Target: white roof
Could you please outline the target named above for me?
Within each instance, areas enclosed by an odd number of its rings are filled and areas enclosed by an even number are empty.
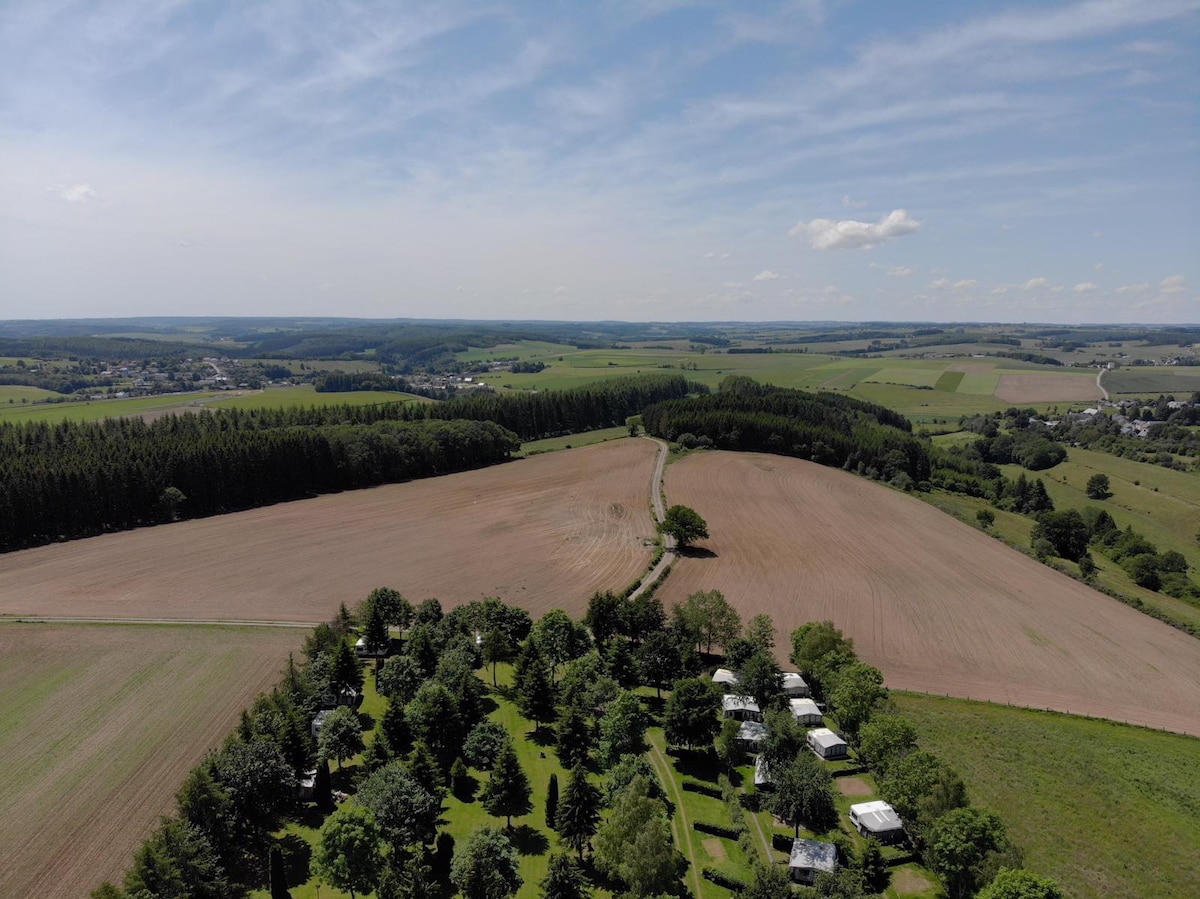
[[[760,722],[754,721],[745,721],[740,723],[738,734],[738,739],[743,741],[756,743],[765,740],[767,736],[767,729],[765,725]]]
[[[818,870],[828,873],[834,873],[837,865],[836,845],[802,838],[798,838],[793,841],[788,867]]]
[[[760,708],[753,698],[748,696],[741,696],[733,694],[728,694],[722,697],[723,708],[725,711],[742,710],[756,712],[760,712]]]
[[[827,728],[816,728],[808,732],[808,737],[810,744],[820,745],[823,748],[831,748],[837,746],[843,746],[847,745],[844,740],[831,730]]]
[[[735,684],[739,681],[736,673],[729,669],[723,668],[717,668],[713,675],[712,679],[714,683],[731,684]]]
[[[877,833],[898,830],[903,828],[903,823],[892,807],[886,801],[879,800],[869,802],[850,805],[850,812],[851,820],[860,824],[870,832]]]
[[[820,708],[814,700],[810,698],[794,698],[789,701],[792,715],[797,718],[813,715],[821,716]]]
[[[783,688],[786,690],[800,688],[807,689],[807,684],[799,673],[791,672],[787,672],[782,675]]]

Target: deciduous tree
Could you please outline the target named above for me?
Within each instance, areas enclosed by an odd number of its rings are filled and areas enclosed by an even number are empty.
[[[683,549],[700,539],[707,539],[709,535],[705,521],[693,508],[676,504],[667,509],[663,520],[658,527],[660,532],[673,538],[679,548]]]
[[[314,856],[314,865],[318,874],[333,886],[350,892],[352,899],[359,892],[369,892],[375,889],[383,866],[380,833],[371,810],[358,805],[337,810],[323,825]]]
[[[1064,893],[1052,879],[1042,877],[1023,869],[1002,868],[991,882],[978,893],[977,899],[1063,899]]]
[[[318,750],[320,758],[336,760],[339,770],[343,761],[363,751],[365,747],[357,714],[354,710],[346,706],[341,706],[331,712],[323,723],[318,736]]]
[[[481,826],[472,831],[458,849],[451,864],[450,879],[455,888],[467,899],[503,899],[516,893],[524,881],[519,874],[517,853],[507,835],[500,830],[489,826]]]
[[[664,728],[668,744],[690,748],[710,745],[720,729],[720,714],[721,702],[720,695],[711,682],[695,678],[675,681],[672,694],[666,702]]]

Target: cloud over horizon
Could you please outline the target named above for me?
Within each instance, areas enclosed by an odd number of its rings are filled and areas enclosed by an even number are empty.
[[[910,217],[905,209],[895,209],[877,223],[869,223],[852,220],[835,221],[827,219],[815,219],[809,222],[799,222],[789,231],[789,235],[795,237],[806,236],[813,248],[819,250],[842,249],[871,249],[889,240],[915,233],[920,229],[922,223]]]

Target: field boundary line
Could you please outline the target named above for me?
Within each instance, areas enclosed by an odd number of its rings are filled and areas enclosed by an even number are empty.
[[[63,616],[40,616],[0,615],[0,624],[90,624],[194,626],[250,627],[273,628],[299,628],[310,629],[320,622],[265,620],[223,619],[134,618]]]

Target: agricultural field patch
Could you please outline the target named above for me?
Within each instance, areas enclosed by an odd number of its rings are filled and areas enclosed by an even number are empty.
[[[991,396],[996,390],[999,384],[1000,376],[994,372],[974,371],[965,371],[957,389],[957,393],[975,396]]]
[[[1110,717],[1200,734],[1200,642],[1053,570],[904,493],[849,474],[795,459],[766,455],[708,452],[689,455],[666,469],[667,501],[690,505],[706,518],[712,537],[701,545],[710,552],[682,558],[658,594],[668,606],[701,589],[721,589],[745,619],[760,612],[771,615],[783,635],[804,621],[830,619],[854,638],[860,657],[882,669],[890,686]]]
[[[959,372],[947,370],[941,373],[934,385],[935,390],[953,392],[957,391],[965,376],[964,372]]]
[[[1017,843],[1026,850],[1026,867],[1055,879],[1071,899],[1138,899],[1149,896],[1187,896],[1200,879],[1200,825],[1195,811],[1200,805],[1200,740],[1102,721],[915,694],[892,694],[899,711],[916,726],[921,746],[941,756],[965,778],[973,803],[997,810]]]
[[[233,728],[242,709],[277,680],[289,651],[298,650],[303,632],[296,629],[5,623],[0,626],[0,753],[6,761],[0,772],[0,846],[4,846],[4,862],[0,867],[0,896],[81,897],[105,879],[119,879],[136,849],[162,814],[171,809],[174,796],[187,772]]]
[[[994,392],[997,398],[1008,403],[1021,406],[1037,403],[1087,401],[1100,399],[1103,395],[1096,383],[1096,374],[1088,372],[1083,372],[1076,374],[1058,374],[1008,373],[999,375],[999,383]]]
[[[929,368],[907,367],[905,368],[886,368],[878,371],[867,380],[883,383],[897,384],[916,387],[925,387],[932,388],[938,383],[942,373],[941,368]]]
[[[0,569],[0,614],[209,620],[222,618],[319,622],[330,618],[342,596],[364,596],[380,585],[401,584],[414,600],[435,596],[463,602],[493,594],[530,610],[537,617],[554,606],[582,614],[588,597],[596,590],[620,590],[642,573],[650,559],[655,528],[649,513],[648,491],[657,449],[651,441],[628,438],[463,473],[356,491],[9,553]]]
[[[1163,394],[1174,394],[1179,399],[1186,399],[1192,392],[1200,391],[1200,368],[1177,366],[1141,366],[1137,367],[1124,367],[1104,373],[1102,381],[1104,388],[1112,394],[1123,394],[1151,398]]]

